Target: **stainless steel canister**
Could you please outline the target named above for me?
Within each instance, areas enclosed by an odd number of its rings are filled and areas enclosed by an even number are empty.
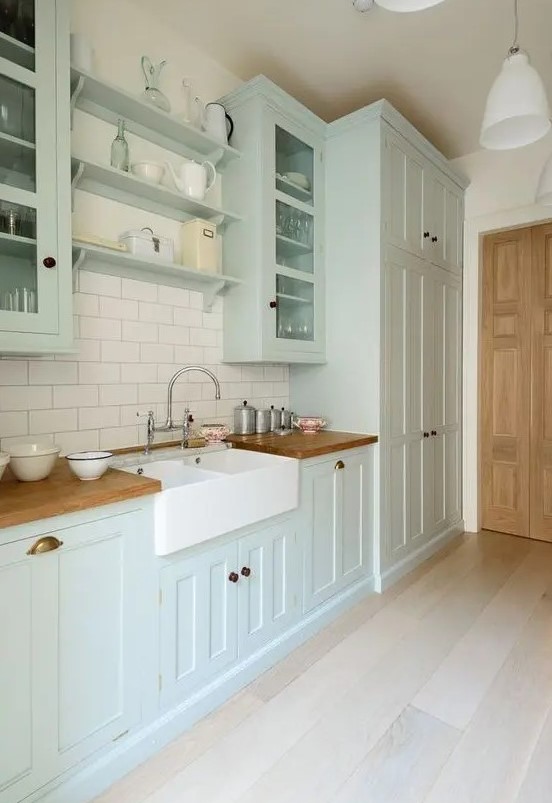
[[[273,432],[280,430],[282,426],[282,417],[280,409],[275,409],[274,405],[272,405],[269,412],[270,414],[270,431]]]
[[[265,434],[271,431],[271,410],[265,409],[257,409],[256,412],[256,421],[255,432],[258,434]]]
[[[292,427],[292,412],[283,408],[281,410],[281,425],[282,429],[286,430],[290,430]]]
[[[248,405],[247,401],[244,401],[242,405],[234,408],[234,434],[241,435],[254,434],[255,430],[256,422],[255,418],[256,410],[253,406]]]

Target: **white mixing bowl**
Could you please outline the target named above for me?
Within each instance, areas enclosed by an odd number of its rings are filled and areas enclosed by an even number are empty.
[[[139,178],[154,184],[159,184],[163,177],[165,170],[164,165],[160,163],[147,161],[140,161],[132,164],[132,173]]]
[[[10,461],[10,455],[6,453],[2,452],[0,452],[0,479],[1,479],[6,467]]]
[[[10,467],[16,478],[21,481],[38,481],[47,478],[53,469],[61,449],[51,443],[38,442],[34,443],[14,443],[5,448],[10,457]]]
[[[73,473],[81,480],[95,480],[100,478],[108,469],[113,456],[111,452],[95,451],[86,451],[67,455],[66,458]]]

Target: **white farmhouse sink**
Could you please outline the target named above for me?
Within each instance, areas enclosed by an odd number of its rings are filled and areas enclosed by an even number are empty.
[[[133,473],[139,472],[161,481],[163,490],[155,496],[155,550],[157,555],[166,555],[234,530],[293,509],[298,506],[299,467],[298,460],[238,450],[228,449],[218,452],[160,460],[141,465],[124,466],[123,470]]]

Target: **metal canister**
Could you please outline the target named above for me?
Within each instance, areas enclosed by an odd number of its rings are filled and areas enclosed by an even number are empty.
[[[234,408],[234,434],[241,435],[254,434],[256,426],[256,408],[249,405],[245,400],[242,405]]]
[[[282,429],[286,430],[290,430],[292,427],[292,412],[282,407],[281,412],[281,425]]]
[[[256,412],[256,417],[255,432],[258,434],[265,434],[271,431],[271,410],[265,409],[257,409]]]
[[[282,426],[282,416],[280,410],[275,409],[274,405],[271,405],[269,412],[270,416],[270,431],[273,432],[280,430]]]

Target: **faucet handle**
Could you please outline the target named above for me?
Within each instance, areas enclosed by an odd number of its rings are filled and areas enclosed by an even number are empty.
[[[150,410],[148,411],[137,411],[136,416],[141,418],[142,417],[146,417],[149,419],[153,419],[154,417],[154,411]]]

